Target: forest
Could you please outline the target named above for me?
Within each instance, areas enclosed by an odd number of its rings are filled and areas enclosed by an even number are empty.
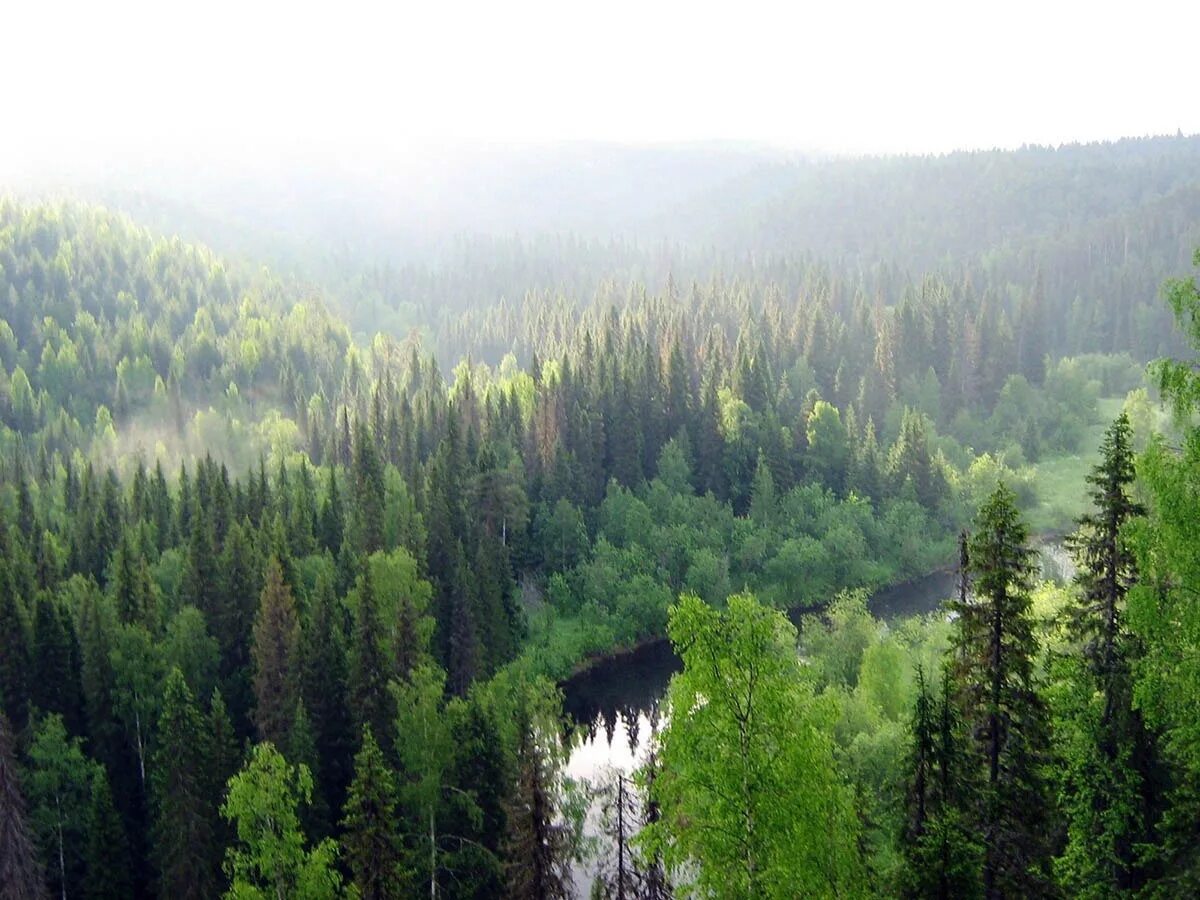
[[[692,185],[646,189],[635,214],[593,235],[544,215],[525,233],[464,231],[385,257],[377,249],[405,239],[365,212],[333,243],[317,201],[303,196],[275,215],[316,226],[284,235],[232,208],[199,214],[180,196],[15,191],[0,198],[0,900],[47,898],[541,898],[1183,897],[1200,895],[1200,383],[1200,138],[1180,136],[1065,147],[833,161],[690,159]],[[572,774],[572,753],[598,729],[565,714],[565,692],[586,673],[667,641],[678,663],[632,768],[589,780]],[[883,615],[871,598],[939,571],[956,587],[921,614]],[[1056,571],[1038,556],[1045,542],[1062,543],[1070,564]]]

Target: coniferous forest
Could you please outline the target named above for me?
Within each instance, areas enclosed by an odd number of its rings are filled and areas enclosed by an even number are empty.
[[[374,203],[340,220],[309,196],[252,216],[235,204],[199,214],[188,196],[80,186],[66,194],[24,188],[0,199],[0,898],[480,898],[1174,898],[1200,895],[1200,138],[1182,136],[941,156],[797,161],[712,159],[688,191],[648,177],[636,216],[601,218],[597,192],[575,191],[577,221],[528,214],[524,230],[443,233],[419,251]],[[621,706],[599,724],[567,715],[564,698],[601,665],[612,672],[668,641],[675,672],[649,719]],[[581,779],[572,760],[582,741],[612,744],[618,718],[637,764]],[[876,601],[934,573],[951,587],[897,613]],[[593,175],[618,181],[650,165],[638,155]],[[560,160],[563,184],[581,176]]]

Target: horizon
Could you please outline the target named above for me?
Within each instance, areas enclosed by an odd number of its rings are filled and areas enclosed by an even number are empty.
[[[899,11],[877,1],[784,10],[757,2],[735,17],[670,1],[648,7],[622,1],[599,15],[533,0],[500,10],[468,3],[452,9],[415,7],[378,11],[352,4],[334,18],[262,4],[247,9],[222,0],[198,13],[127,0],[113,8],[81,10],[63,30],[57,10],[17,9],[11,33],[22,36],[0,62],[0,75],[15,86],[5,118],[13,139],[0,146],[0,173],[53,172],[187,160],[214,166],[276,167],[337,161],[349,167],[397,165],[444,148],[482,150],[599,144],[635,147],[742,143],[776,153],[846,157],[916,156],[1089,143],[1200,131],[1187,55],[1163,53],[1161,34],[1183,33],[1200,15],[1156,0],[1140,6],[1136,18],[1071,1],[1048,8],[1021,1],[995,17],[936,0]]]

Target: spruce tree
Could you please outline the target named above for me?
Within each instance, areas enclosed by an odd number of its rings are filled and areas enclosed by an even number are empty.
[[[153,779],[153,853],[158,873],[158,894],[164,898],[205,898],[215,894],[216,877],[212,868],[214,832],[218,799],[209,792],[207,743],[204,721],[194,703],[192,695],[181,672],[176,668],[168,674],[164,686]]]
[[[1028,545],[1028,532],[1017,511],[1015,494],[1001,483],[978,512],[975,533],[969,543],[969,563],[976,594],[951,606],[957,615],[953,654],[956,686],[965,725],[973,737],[982,777],[974,819],[984,844],[983,884],[985,898],[1036,895],[1048,891],[1052,803],[1042,773],[1048,752],[1049,730],[1046,709],[1035,682],[1034,658],[1039,650],[1031,612],[1031,591],[1035,570],[1035,555]]]
[[[911,742],[906,768],[906,813],[901,841],[904,864],[900,879],[900,891],[906,898],[966,899],[981,895],[981,848],[964,813],[971,796],[967,755],[967,740],[958,715],[948,674],[943,675],[939,692],[935,697],[921,668],[917,671],[917,693],[911,726]]]
[[[601,865],[593,895],[608,900],[639,900],[644,879],[634,854],[632,839],[637,829],[637,797],[630,780],[623,772],[617,770],[605,787],[601,804],[601,820],[603,832],[608,844],[608,852]]]
[[[12,575],[10,561],[5,553],[0,559],[0,702],[3,706],[1,711],[8,716],[18,731],[24,728],[27,723],[30,685],[29,645],[22,601],[19,597],[16,582]],[[0,537],[0,551],[7,550],[6,542]],[[0,535],[7,526],[0,519]]]
[[[388,687],[390,664],[369,561],[362,569],[357,588],[357,605],[352,632],[349,675],[347,684],[349,707],[355,729],[360,733],[363,727],[368,726],[388,755],[395,743],[391,738],[394,725],[395,704]]]
[[[349,790],[342,821],[343,836],[341,840],[344,856],[362,900],[383,900],[403,896],[410,885],[403,867],[403,848],[396,830],[397,816],[395,779],[369,726],[365,725],[362,732],[361,747],[354,761],[354,777]]]
[[[554,747],[547,745],[556,739],[541,728],[523,700],[518,713],[517,782],[507,810],[506,859],[506,896],[511,900],[565,900],[571,896],[570,848],[571,836],[566,825],[559,820],[559,769]]]
[[[302,694],[314,732],[317,751],[322,763],[317,785],[322,799],[329,810],[341,809],[351,772],[353,745],[351,714],[346,702],[348,669],[342,605],[334,593],[330,577],[320,576],[316,587],[309,618],[302,637]]]
[[[87,900],[106,900],[133,896],[133,882],[129,843],[124,826],[114,804],[107,776],[102,766],[94,769],[91,790],[91,803],[85,851],[86,873],[83,895]]]
[[[1136,891],[1147,881],[1146,849],[1154,844],[1160,775],[1155,743],[1133,701],[1133,666],[1137,660],[1137,648],[1125,623],[1125,597],[1136,579],[1136,564],[1123,532],[1127,521],[1145,512],[1128,494],[1135,476],[1129,420],[1123,412],[1107,431],[1100,448],[1101,460],[1088,477],[1093,510],[1079,519],[1079,528],[1069,543],[1077,563],[1077,603],[1069,608],[1068,630],[1073,647],[1054,667],[1060,678],[1053,697],[1058,715],[1059,789],[1067,822],[1067,846],[1056,864],[1062,883],[1074,894]]]
[[[260,596],[259,612],[255,623],[253,648],[255,709],[254,720],[260,740],[269,742],[286,749],[299,694],[299,624],[291,590],[285,582],[278,558],[272,556],[267,564],[264,587]]]
[[[5,715],[0,711],[0,900],[43,900],[46,896],[42,868],[32,836],[26,810],[25,799],[16,763],[11,727]]]
[[[223,697],[228,705],[231,718],[238,730],[244,732],[248,730],[253,700],[251,644],[253,627],[262,585],[263,564],[250,536],[248,522],[231,524],[220,558],[220,570],[216,586],[215,611],[211,621],[211,629],[220,649],[219,673]]]

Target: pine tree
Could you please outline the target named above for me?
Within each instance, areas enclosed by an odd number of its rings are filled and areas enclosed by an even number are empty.
[[[299,625],[291,590],[285,582],[279,560],[272,555],[267,565],[264,585],[260,598],[259,612],[255,623],[252,653],[254,664],[255,723],[260,739],[286,748],[299,694]]]
[[[144,557],[133,544],[127,534],[123,533],[115,551],[110,568],[111,572],[110,578],[118,619],[123,624],[140,624],[153,632],[159,625],[159,613],[148,566]]]
[[[63,716],[70,730],[77,734],[82,732],[82,703],[79,668],[79,655],[72,626],[51,596],[42,591],[36,602],[34,633],[31,697],[33,703],[40,711],[57,713]]]
[[[249,524],[236,522],[230,527],[220,558],[220,570],[216,587],[216,608],[210,624],[220,650],[219,672],[222,694],[228,705],[231,718],[239,732],[247,732],[253,701],[252,670],[252,634],[262,583],[263,565],[249,535]]]
[[[25,800],[17,769],[11,729],[8,719],[0,712],[0,900],[43,900],[46,896],[42,871],[26,815]]]
[[[956,605],[955,678],[966,725],[973,737],[983,774],[976,814],[985,849],[983,873],[984,895],[988,898],[1037,894],[1048,889],[1050,795],[1041,775],[1048,748],[1049,732],[1046,710],[1035,683],[1033,661],[1039,649],[1032,621],[1030,592],[1035,569],[1033,552],[1028,545],[1028,532],[1017,511],[1014,492],[1001,483],[980,510],[968,548],[976,596]]]
[[[367,724],[362,731],[361,748],[355,758],[354,775],[344,809],[342,845],[345,859],[362,900],[385,900],[402,896],[409,887],[409,880],[403,866],[403,849],[397,831],[396,787],[394,777]]]
[[[963,811],[969,801],[966,738],[955,707],[950,677],[943,675],[939,695],[934,698],[922,669],[918,668],[916,698],[911,728],[912,741],[907,766],[906,816],[901,840],[905,863],[900,880],[901,894],[909,898],[936,898],[940,900],[965,900],[981,895],[981,848],[971,832]]]
[[[374,440],[366,426],[358,421],[354,433],[354,483],[355,523],[358,552],[368,555],[384,548],[384,509],[385,489],[383,469]]]

